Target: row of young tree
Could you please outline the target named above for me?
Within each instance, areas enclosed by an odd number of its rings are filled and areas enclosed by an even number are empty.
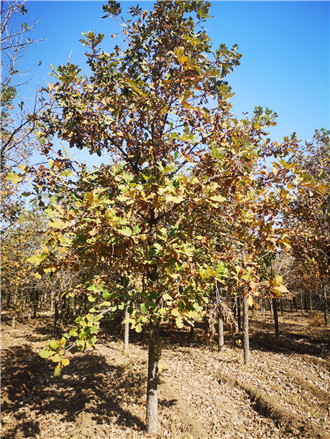
[[[106,15],[116,19],[126,39],[126,48],[122,51],[117,45],[110,54],[100,48],[104,35],[87,32],[81,42],[85,47],[89,75],[83,75],[79,66],[68,63],[53,70],[54,80],[44,92],[49,96],[25,118],[23,124],[15,124],[10,116],[18,88],[0,104],[4,116],[1,131],[3,145],[13,145],[9,151],[22,159],[17,168],[6,159],[3,163],[2,196],[4,215],[2,234],[2,279],[4,304],[9,309],[14,324],[18,314],[27,309],[32,318],[43,305],[53,312],[55,328],[60,318],[75,318],[75,325],[59,340],[52,340],[40,355],[56,363],[55,375],[69,363],[70,352],[92,348],[96,342],[101,318],[124,314],[124,323],[136,331],[148,333],[149,352],[146,425],[148,432],[157,432],[157,403],[158,365],[161,353],[159,332],[161,323],[171,321],[179,330],[188,324],[192,327],[207,313],[218,313],[220,334],[223,320],[233,321],[224,296],[242,299],[245,363],[249,362],[248,335],[248,306],[256,306],[271,297],[275,318],[277,311],[277,296],[289,297],[297,292],[320,295],[327,325],[327,286],[329,282],[329,131],[317,130],[312,142],[302,147],[294,135],[280,143],[271,141],[267,130],[275,124],[276,113],[257,107],[251,116],[235,117],[231,110],[232,92],[226,78],[241,62],[237,47],[227,48],[224,44],[214,51],[203,24],[209,16],[209,2],[197,1],[158,1],[149,13],[133,5],[129,10],[130,20],[124,20],[119,3],[110,0],[103,8]],[[57,139],[73,148],[85,149],[104,158],[104,164],[92,169],[70,157],[65,149],[57,146]],[[21,154],[20,130],[26,130],[43,157],[43,165],[35,165]],[[23,195],[30,195],[30,206],[24,208]]]

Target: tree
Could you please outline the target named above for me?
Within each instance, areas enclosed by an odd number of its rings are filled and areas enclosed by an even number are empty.
[[[15,15],[19,14],[24,15],[28,12],[25,6],[27,0],[21,1],[15,0],[13,1],[1,1],[1,8],[0,42],[2,55],[0,63],[1,67],[1,86],[0,90],[1,114],[1,120],[0,133],[1,137],[0,160],[0,170],[8,172],[12,167],[25,162],[30,153],[32,147],[30,138],[35,126],[36,116],[42,105],[37,96],[31,109],[27,104],[26,100],[20,97],[20,88],[26,81],[15,79],[27,73],[19,70],[19,65],[22,61],[26,50],[33,44],[40,42],[42,40],[34,40],[29,37],[37,23],[30,24],[23,22],[19,28],[15,28],[13,19]]]
[[[329,282],[330,271],[329,267],[330,253],[330,230],[329,225],[330,205],[329,189],[330,181],[329,177],[330,173],[330,132],[323,129],[316,130],[312,142],[306,142],[304,146],[299,149],[294,159],[296,166],[301,173],[295,181],[298,187],[293,199],[284,213],[284,219],[290,238],[294,260],[294,265],[304,265],[304,279],[309,272],[313,279],[315,289],[319,281],[323,295]],[[325,318],[327,321],[327,301],[325,296],[324,304]],[[305,291],[308,284],[300,286]]]
[[[87,32],[81,42],[87,49],[87,62],[91,70],[90,77],[83,76],[79,67],[69,63],[54,70],[55,83],[49,84],[49,93],[56,106],[42,113],[39,119],[39,137],[43,145],[43,152],[49,159],[49,166],[36,169],[35,186],[39,195],[48,192],[51,196],[47,212],[51,219],[47,239],[47,251],[30,259],[40,269],[55,272],[61,268],[77,270],[86,265],[107,266],[111,276],[86,279],[85,287],[92,306],[87,315],[77,318],[78,325],[57,342],[53,341],[41,355],[56,362],[55,375],[69,362],[64,353],[70,338],[76,339],[69,345],[78,348],[91,348],[95,343],[100,319],[106,314],[128,306],[129,321],[138,333],[146,326],[149,332],[148,378],[146,421],[148,432],[157,432],[157,392],[160,349],[159,327],[162,320],[173,320],[178,328],[182,328],[185,321],[192,325],[212,296],[216,282],[223,282],[228,265],[246,297],[255,291],[255,269],[252,264],[238,265],[236,251],[245,246],[254,254],[265,243],[272,247],[277,244],[272,238],[275,233],[265,219],[270,210],[276,211],[273,201],[269,200],[259,181],[268,182],[265,172],[256,177],[258,161],[273,147],[267,142],[263,143],[266,128],[274,124],[274,113],[257,107],[251,119],[237,120],[231,113],[229,100],[232,95],[225,78],[239,63],[240,56],[235,45],[231,50],[223,44],[212,54],[210,39],[201,25],[209,15],[210,3],[202,1],[157,1],[149,14],[138,7],[131,7],[129,11],[133,21],[123,22],[122,28],[127,40],[127,49],[122,51],[117,45],[112,53],[106,53],[99,48],[104,35]],[[91,171],[66,157],[60,150],[55,157],[52,150],[54,134],[72,147],[85,148],[92,154],[109,153],[110,161]],[[122,9],[118,3],[111,1],[103,7],[108,16],[119,17]]]
[[[12,325],[14,327],[18,315],[22,315],[27,311],[29,315],[36,316],[38,306],[39,292],[47,289],[45,285],[47,282],[46,278],[41,279],[40,276],[36,276],[27,260],[34,252],[36,249],[40,251],[43,241],[43,234],[45,230],[45,218],[36,209],[32,212],[23,208],[23,205],[18,212],[16,204],[14,214],[14,218],[10,223],[7,216],[6,226],[1,229],[2,254],[1,263],[2,295],[5,304],[4,308],[11,309]]]

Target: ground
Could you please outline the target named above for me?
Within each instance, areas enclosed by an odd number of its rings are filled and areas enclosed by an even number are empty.
[[[280,338],[276,340],[270,315],[264,317],[255,312],[250,321],[251,365],[244,365],[240,334],[225,333],[226,346],[219,352],[215,343],[208,344],[204,341],[202,329],[196,329],[193,339],[189,332],[163,328],[163,350],[159,394],[159,433],[156,438],[190,439],[259,438],[330,438],[329,411],[329,383],[328,330],[320,325],[321,317],[315,314],[285,313],[280,319]],[[52,325],[50,317],[42,316],[28,322],[18,323],[15,329],[11,328],[9,319],[4,314],[2,324],[2,438],[61,439],[145,438],[153,436],[145,434],[145,402],[147,351],[140,335],[133,334],[129,352],[125,355],[119,334],[114,335],[112,328],[105,325],[95,350],[75,355],[58,379],[53,376],[53,364],[37,355],[50,337]]]

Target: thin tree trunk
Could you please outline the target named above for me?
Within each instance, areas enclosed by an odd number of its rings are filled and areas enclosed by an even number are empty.
[[[39,296],[39,292],[36,290],[34,290],[33,293],[33,318],[36,318],[37,316],[38,306]]]
[[[325,285],[323,288],[323,298],[324,318],[325,325],[327,328],[328,324],[328,311],[327,294],[327,290]]]
[[[277,339],[279,336],[279,324],[278,320],[277,303],[277,298],[273,298],[272,300],[273,306],[273,311],[275,327],[275,335]]]
[[[298,309],[297,296],[294,296],[293,300],[294,302],[294,306],[297,313],[298,311]]]
[[[129,349],[129,323],[130,322],[126,321],[124,327],[124,351],[127,353]],[[125,314],[124,319],[127,320],[129,319],[128,305],[126,305],[125,308]]]
[[[50,311],[52,315],[54,311],[54,300],[55,294],[52,290],[51,294],[50,307]]]
[[[218,349],[220,350],[223,348],[224,344],[224,336],[223,319],[219,312],[218,323]]]
[[[244,296],[243,299],[243,339],[244,359],[244,363],[249,365],[250,359],[249,336],[249,324],[248,317],[249,319],[248,312],[248,307],[247,296]]]
[[[19,288],[15,287],[15,290],[13,302],[13,314],[12,318],[11,327],[14,328],[16,327],[16,319],[17,307],[17,303],[18,289]]]
[[[232,307],[235,320],[236,318],[237,320],[237,299],[238,298],[234,297],[232,299]]]
[[[241,314],[241,301],[239,296],[237,296],[237,318],[239,331],[243,330],[242,329]]]
[[[265,317],[266,309],[265,303],[265,299],[262,299],[261,311],[262,317]]]
[[[57,330],[57,326],[59,318],[58,303],[56,299],[55,300],[55,304],[54,321],[54,332],[58,331]]]
[[[151,323],[150,336],[148,359],[148,376],[147,393],[146,416],[146,429],[147,433],[157,433],[158,429],[158,364],[160,356],[159,341],[159,323],[155,324]]]
[[[193,325],[191,325],[190,328],[190,335],[191,339],[193,339],[195,334],[195,330]]]

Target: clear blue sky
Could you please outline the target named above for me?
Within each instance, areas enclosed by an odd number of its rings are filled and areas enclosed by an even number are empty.
[[[241,65],[227,78],[236,95],[232,100],[237,116],[244,111],[251,112],[256,105],[270,108],[278,113],[278,126],[272,129],[271,134],[272,138],[279,140],[295,131],[301,140],[311,139],[315,129],[323,127],[329,129],[329,2],[321,1],[226,1],[212,1],[211,12],[214,18],[209,19],[205,25],[215,49],[223,42],[229,46],[237,43],[242,54]],[[27,1],[28,15],[23,18],[27,21],[40,20],[33,38],[47,38],[44,42],[32,46],[25,56],[25,64],[32,69],[33,78],[25,90],[27,96],[37,85],[45,85],[53,80],[49,75],[50,64],[56,66],[65,63],[70,56],[70,62],[83,66],[85,62],[84,49],[78,41],[82,32],[91,30],[109,36],[118,30],[116,22],[112,18],[102,19],[102,1]],[[141,2],[125,1],[121,3],[124,11],[137,2],[143,9],[152,9],[153,2]],[[109,51],[117,40],[106,38],[103,44],[104,50]],[[37,67],[38,61],[42,61],[42,65]]]

